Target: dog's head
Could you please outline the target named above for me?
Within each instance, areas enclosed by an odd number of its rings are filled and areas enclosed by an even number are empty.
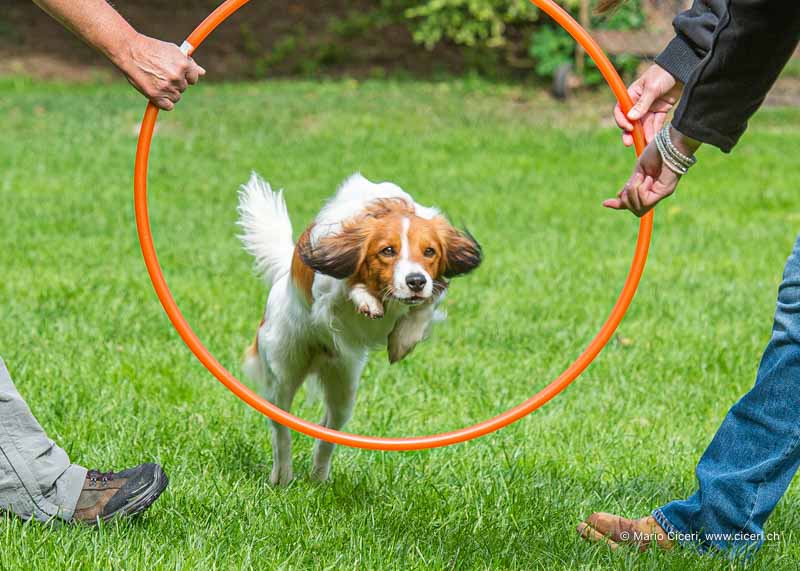
[[[298,243],[298,252],[302,260],[315,271],[340,279],[348,279],[353,283],[363,283],[371,293],[380,299],[392,299],[411,305],[422,303],[447,288],[447,279],[470,272],[481,264],[482,248],[470,233],[455,228],[442,216],[421,217],[414,204],[403,198],[384,198],[371,201],[355,216],[343,222],[337,231],[314,241],[312,232],[306,232]]]

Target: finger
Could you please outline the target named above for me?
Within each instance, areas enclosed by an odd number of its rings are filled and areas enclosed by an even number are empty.
[[[185,92],[188,87],[188,82],[186,78],[185,77],[180,79],[175,80],[173,84],[176,90],[180,93],[181,93]]]
[[[631,120],[637,120],[644,116],[650,109],[655,100],[658,98],[658,93],[654,90],[646,87],[643,91],[640,98],[638,100],[627,114],[627,117]]]
[[[633,145],[634,141],[633,136],[631,133],[625,132],[622,135],[622,139],[624,146],[629,147]]]
[[[169,99],[165,97],[155,99],[151,100],[154,105],[160,109],[166,111],[170,111],[174,109],[175,104]]]
[[[639,206],[636,212],[638,216],[644,215],[652,206],[652,199],[653,195],[652,188],[653,182],[651,178],[647,177],[643,183],[636,188],[637,200]]]
[[[652,179],[641,172],[636,172],[633,178],[631,186],[628,191],[628,192],[633,209],[637,214],[642,211],[642,196],[643,194],[652,182]]]
[[[625,193],[621,199],[625,207],[632,212],[637,212],[641,206],[638,203],[638,197],[636,197],[636,192],[632,190]]]
[[[631,122],[630,122],[622,111],[621,107],[619,103],[617,103],[614,108],[613,112],[615,120],[618,126],[625,131],[630,131],[634,128]]]
[[[631,206],[633,210],[639,210],[641,206],[639,200],[638,190],[641,183],[642,178],[640,174],[636,173],[628,182],[624,188],[625,196],[624,200]]]
[[[631,110],[633,105],[641,98],[644,87],[642,79],[640,78],[630,85],[627,90],[631,103]],[[622,113],[624,121],[626,121],[632,129],[632,125],[628,119],[627,112],[623,111],[618,101],[617,105]],[[628,108],[628,113],[630,110]]]
[[[653,139],[655,134],[654,125],[654,116],[652,113],[648,113],[642,121],[645,137],[646,142],[649,144]]]
[[[198,66],[191,66],[186,73],[185,79],[189,85],[195,85],[198,83],[200,75],[199,74],[199,70]]]
[[[630,200],[629,196],[627,192],[622,192],[620,198],[620,202],[623,209],[629,210],[633,211],[633,207],[630,201]]]
[[[643,207],[646,212],[650,210],[658,204],[664,197],[659,196],[655,193],[651,192],[644,198],[643,203]]]
[[[646,194],[643,198],[642,209],[640,216],[644,215],[655,207],[664,197],[660,196],[656,193],[651,191]]]
[[[626,183],[626,186],[617,193],[617,197],[615,198],[608,199],[603,202],[603,206],[619,210],[624,210],[630,208],[630,204],[627,197],[627,192],[626,190],[629,183]]]
[[[178,103],[181,99],[181,94],[176,90],[170,90],[165,93],[164,97],[170,101],[174,103]]]
[[[653,124],[654,132],[660,131],[663,127],[665,123],[667,117],[666,113],[655,113],[653,120]]]
[[[206,70],[200,66],[192,58],[188,58],[190,62],[189,69],[186,74],[188,82],[193,85],[196,84],[200,77],[204,76],[206,74]]]

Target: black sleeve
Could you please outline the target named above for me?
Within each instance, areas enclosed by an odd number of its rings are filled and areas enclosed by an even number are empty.
[[[654,61],[681,82],[687,83],[694,70],[711,49],[713,37],[721,17],[725,14],[727,6],[727,0],[694,0],[690,9],[679,14],[673,21],[673,27],[676,33],[675,37]]]
[[[672,123],[676,129],[692,138],[718,147],[725,152],[730,152],[746,129],[748,121],[760,106],[788,60],[796,48],[800,39],[800,0],[725,0],[726,8],[714,32],[710,49],[690,76]]]

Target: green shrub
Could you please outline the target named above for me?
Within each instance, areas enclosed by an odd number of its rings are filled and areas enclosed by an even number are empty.
[[[534,68],[537,74],[543,77],[552,77],[559,67],[572,61],[575,49],[575,42],[567,32],[558,27],[543,26],[530,35],[528,54],[536,63]]]
[[[495,48],[505,45],[507,41],[506,31],[508,26],[533,22],[538,19],[538,13],[528,0],[419,0],[405,3],[412,5],[405,10],[405,16],[412,21],[414,29],[414,40],[431,48],[445,38],[459,44],[473,47],[482,46]]]
[[[565,30],[556,25],[549,23],[531,31],[527,54],[535,61],[534,71],[543,78],[552,78],[556,70],[563,65],[572,62],[575,49],[575,42]],[[590,25],[591,29],[616,29],[621,30],[641,28],[644,24],[644,18],[639,0],[627,2],[607,17],[592,16]],[[622,55],[610,58],[623,76],[633,75],[638,65],[638,58],[634,56]],[[593,85],[601,83],[603,78],[599,71],[592,61],[588,59],[583,78],[584,85]]]
[[[547,18],[541,18],[541,12],[528,0],[382,0],[383,6],[408,19],[415,41],[431,49],[443,40],[467,47],[496,50],[504,55],[507,62],[514,62],[518,68],[520,59],[526,59],[537,74],[543,77],[550,77],[559,66],[572,60],[575,44],[569,35]],[[636,29],[645,23],[639,0],[632,0],[604,18],[592,17],[591,27],[611,29]],[[580,0],[565,0],[559,3],[575,15],[580,4]],[[599,73],[589,68],[587,79],[591,83],[600,79]],[[625,63],[630,66],[629,59]]]

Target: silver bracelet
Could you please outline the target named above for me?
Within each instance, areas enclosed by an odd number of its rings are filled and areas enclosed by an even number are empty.
[[[672,142],[670,134],[670,124],[668,124],[656,134],[655,139],[656,145],[666,166],[676,173],[682,175],[686,174],[688,171],[697,161],[696,157],[692,156],[688,156],[679,151]]]
[[[671,123],[661,130],[664,132],[664,136],[663,140],[665,143],[667,148],[673,155],[677,159],[688,168],[694,165],[698,160],[693,156],[690,157],[685,155],[678,150],[673,143],[671,139],[670,131]]]
[[[667,151],[665,143],[663,142],[661,132],[658,132],[655,137],[655,143],[665,165],[671,170],[677,174],[684,175],[688,172],[688,168],[679,163],[672,158],[671,154]]]

